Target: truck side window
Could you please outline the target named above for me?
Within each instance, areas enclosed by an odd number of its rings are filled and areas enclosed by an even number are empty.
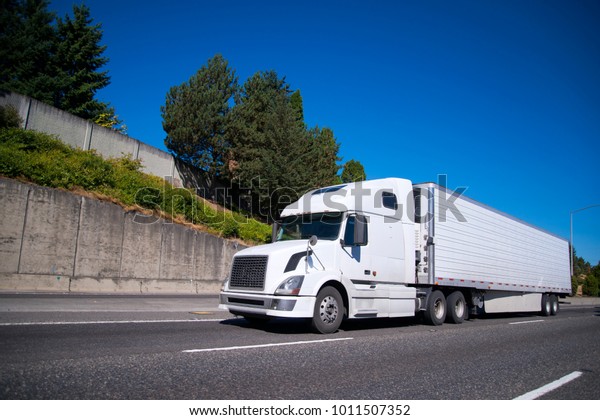
[[[398,203],[396,195],[393,193],[384,191],[382,194],[382,201],[383,207],[395,210],[399,209],[398,208]]]

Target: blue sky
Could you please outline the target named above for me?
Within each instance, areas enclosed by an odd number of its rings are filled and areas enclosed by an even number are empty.
[[[438,174],[448,174],[448,187],[468,186],[466,195],[568,239],[570,211],[600,202],[600,2],[594,0],[388,1],[190,1],[86,0],[95,23],[102,23],[111,84],[97,95],[113,105],[128,127],[129,136],[165,150],[160,108],[170,87],[185,82],[213,55],[220,52],[236,70],[241,83],[257,71],[274,70],[303,95],[305,120],[309,126],[331,127],[340,143],[343,160],[360,159],[369,179],[392,176],[411,179],[415,182],[435,181]],[[574,243],[579,255],[596,265],[600,260],[600,206],[574,214]],[[49,7],[62,16],[72,10],[73,0],[54,0]]]

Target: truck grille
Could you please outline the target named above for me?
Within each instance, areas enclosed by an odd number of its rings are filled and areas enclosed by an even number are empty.
[[[233,262],[229,286],[233,288],[254,289],[263,290],[265,281],[268,256],[247,256],[245,257],[235,257]]]

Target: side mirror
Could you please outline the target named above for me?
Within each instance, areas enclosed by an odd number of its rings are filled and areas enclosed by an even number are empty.
[[[362,246],[366,245],[368,241],[367,234],[367,221],[364,215],[356,215],[355,219],[354,234],[353,241],[355,246]]]
[[[368,244],[368,219],[364,215],[354,214],[349,217],[347,221],[344,237],[340,241],[342,247],[353,246],[363,246]]]
[[[309,244],[310,246],[314,246],[316,245],[318,241],[318,237],[316,235],[312,235],[309,239]]]

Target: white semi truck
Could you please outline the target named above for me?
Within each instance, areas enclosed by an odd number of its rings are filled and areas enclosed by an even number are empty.
[[[220,308],[254,321],[277,317],[310,319],[314,330],[321,333],[336,332],[344,318],[410,317],[421,314],[428,323],[439,325],[444,322],[461,323],[472,313],[539,312],[546,316],[555,315],[559,308],[558,298],[571,293],[569,247],[566,240],[433,183],[413,184],[407,179],[388,178],[328,187],[309,192],[283,210],[280,222],[273,227],[273,243],[240,250],[234,257],[229,278],[224,283],[220,297]]]

